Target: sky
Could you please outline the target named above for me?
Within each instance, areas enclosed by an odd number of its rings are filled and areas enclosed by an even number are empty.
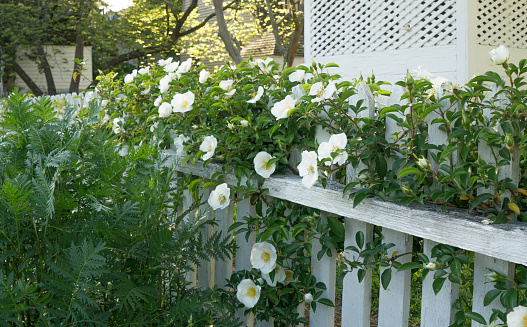
[[[105,2],[109,4],[108,9],[113,11],[115,12],[126,8],[132,5],[132,0],[105,0]]]

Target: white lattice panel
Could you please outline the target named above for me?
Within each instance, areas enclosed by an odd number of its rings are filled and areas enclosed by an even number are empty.
[[[478,7],[477,18],[478,22],[477,29],[478,44],[482,45],[495,46],[502,44],[511,47],[523,49],[527,49],[527,1],[523,0],[478,0]]]
[[[310,15],[312,24],[311,28],[313,56],[329,56],[375,52],[380,51],[448,45],[454,45],[456,40],[455,0],[423,0],[419,1],[411,0],[313,0]]]

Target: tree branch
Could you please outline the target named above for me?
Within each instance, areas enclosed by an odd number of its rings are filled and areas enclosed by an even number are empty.
[[[218,27],[218,34],[222,40],[225,46],[227,51],[236,64],[238,64],[243,60],[240,53],[240,49],[235,46],[234,42],[234,38],[229,31],[225,20],[223,8],[222,6],[223,0],[213,0]]]
[[[40,89],[34,82],[27,74],[19,64],[13,60],[12,59],[11,64],[14,70],[22,79],[30,89],[34,95],[39,96],[43,95],[43,93]]]
[[[281,38],[279,34],[279,32],[276,20],[271,4],[270,0],[266,0],[267,7],[270,20],[272,27],[273,32],[276,46],[281,55],[284,57],[284,61],[286,61],[287,51],[285,47],[283,46]]]

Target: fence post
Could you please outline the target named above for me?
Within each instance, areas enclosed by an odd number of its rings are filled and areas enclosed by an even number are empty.
[[[489,306],[484,306],[484,297],[487,292],[494,289],[494,284],[485,276],[492,272],[488,269],[490,268],[513,279],[515,271],[515,265],[509,262],[484,255],[475,252],[474,263],[473,298],[472,311],[481,314],[487,321],[493,313],[493,308],[503,311],[506,309],[501,305],[500,300],[494,300]],[[511,161],[509,165],[505,166],[499,166],[495,160],[491,150],[491,146],[487,145],[485,140],[480,140],[478,147],[479,156],[486,162],[492,164],[499,169],[499,180],[506,178],[511,178],[513,184],[518,185],[520,177],[519,162],[520,154],[518,150],[511,153]],[[496,103],[499,106],[507,105],[507,100],[503,93],[497,96]],[[484,101],[492,101],[498,89],[494,86],[492,91],[487,94]],[[490,109],[484,109],[483,113],[486,118],[490,118]],[[484,189],[479,189],[478,194],[492,192],[492,190]],[[472,320],[472,327],[478,327],[482,325]],[[506,193],[501,197],[510,197],[510,194]]]
[[[453,284],[447,279],[444,283],[440,292],[436,295],[433,290],[433,276],[434,272],[431,271],[423,281],[422,290],[421,319],[421,327],[438,327],[447,326],[453,323],[455,312],[452,308],[452,306],[459,296],[459,284]],[[442,118],[438,112],[432,111],[427,118],[428,122],[428,143],[436,145],[447,145],[449,142],[447,133],[439,128],[440,124],[431,124],[436,119]],[[423,251],[432,262],[431,254],[432,248],[438,244],[438,243],[425,239],[423,243]],[[440,102],[443,111],[450,110],[458,110],[457,104],[451,104],[447,99]],[[440,151],[436,150],[429,150],[428,159],[433,170],[437,170],[438,164],[432,160],[431,152],[436,153]],[[454,166],[457,163],[459,151],[456,151],[452,154]],[[434,181],[433,189],[437,189],[437,183]],[[443,93],[446,90],[442,88]],[[441,95],[437,94],[438,98]]]
[[[386,290],[382,287],[382,282],[379,288],[379,310],[378,327],[404,327],[408,326],[410,302],[410,293],[411,271],[407,270],[400,272],[393,271],[390,284]],[[395,247],[391,248],[392,252],[398,251],[399,254],[407,253],[412,251],[412,244],[413,236],[385,228],[383,228],[383,243],[394,243]],[[389,142],[401,129],[393,119],[386,117],[386,140]],[[396,85],[388,101],[388,106],[405,103],[400,98],[406,91],[401,87]],[[411,256],[406,255],[397,260],[403,264],[411,260]],[[395,113],[399,118],[404,116],[399,113]],[[392,164],[394,160],[388,160],[388,164]],[[387,269],[382,268],[381,275]]]
[[[360,283],[358,279],[358,270],[354,270],[346,274],[343,281],[342,308],[341,321],[342,327],[370,327],[371,300],[372,278],[372,269],[366,269],[366,275]],[[356,220],[347,218],[345,221],[345,234],[344,247],[353,246],[357,246],[355,236],[356,232],[362,232],[365,237],[365,244],[373,240],[373,225]],[[363,106],[368,108],[358,113],[357,117],[364,117],[373,119],[375,114],[375,101],[371,92],[368,86],[365,82],[360,82],[357,86],[358,94],[351,98],[350,103],[355,103],[359,100],[364,100]],[[361,161],[357,168],[353,168],[351,164],[347,166],[346,183],[354,182],[363,169],[368,168]],[[354,252],[346,252],[345,256],[348,260],[353,261]],[[355,114],[350,112],[350,116]]]
[[[232,225],[234,216],[234,204],[232,201],[227,208],[216,211],[216,231],[220,231],[224,237],[228,235],[232,241],[232,233],[228,232],[229,227]],[[232,273],[233,265],[233,261],[232,257],[224,260],[217,260],[215,266],[215,273],[214,275],[215,285],[222,287],[226,285],[226,279],[229,279]]]

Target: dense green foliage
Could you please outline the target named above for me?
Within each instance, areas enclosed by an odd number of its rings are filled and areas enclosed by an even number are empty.
[[[230,257],[235,248],[229,239],[216,232],[206,239],[200,236],[200,229],[215,222],[188,212],[177,214],[175,209],[180,201],[185,180],[177,178],[158,149],[145,142],[122,156],[118,154],[119,147],[115,136],[99,126],[99,106],[95,104],[80,112],[69,110],[58,120],[49,99],[31,101],[15,92],[8,99],[0,120],[0,325],[11,326],[210,326],[237,326],[232,317],[234,302],[232,293],[214,289],[199,290],[188,286],[185,276],[198,261]]]

